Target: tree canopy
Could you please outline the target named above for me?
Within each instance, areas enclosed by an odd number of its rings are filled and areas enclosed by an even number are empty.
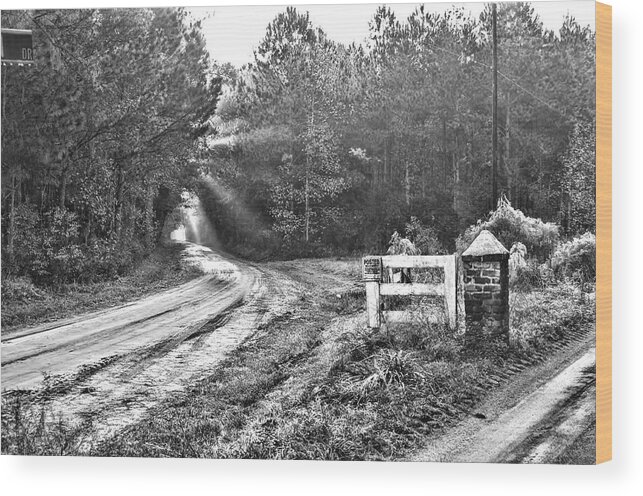
[[[2,11],[2,27],[33,29],[35,65],[3,67],[2,146],[3,270],[25,272],[47,281],[65,273],[90,276],[100,267],[109,272],[125,269],[130,261],[152,249],[166,213],[172,209],[184,187],[189,187],[196,175],[197,142],[208,128],[207,121],[215,110],[220,91],[219,80],[210,76],[210,62],[198,21],[192,21],[182,9],[109,9],[97,10]]]
[[[289,6],[268,25],[252,62],[241,68],[210,60],[199,22],[182,9],[126,9],[2,11],[2,26],[34,29],[35,65],[2,69],[2,197],[3,273],[24,273],[43,281],[77,280],[116,274],[153,249],[167,215],[180,201],[183,190],[197,191],[225,246],[248,256],[293,256],[384,251],[392,232],[405,233],[405,225],[431,233],[431,246],[440,251],[453,251],[457,237],[496,206],[491,194],[491,7],[475,18],[456,6],[435,14],[420,6],[406,19],[398,19],[388,7],[377,7],[369,24],[369,36],[363,43],[346,46],[334,41],[303,12]],[[563,236],[594,230],[595,34],[568,15],[556,32],[545,28],[529,3],[505,3],[498,6],[499,126],[499,193],[528,216],[559,224]]]
[[[287,253],[382,250],[394,230],[402,231],[411,216],[435,231],[446,248],[453,249],[456,236],[496,206],[491,196],[491,7],[476,18],[455,6],[442,13],[427,13],[421,5],[405,20],[398,19],[388,7],[378,7],[371,20],[369,36],[363,45],[344,46],[334,42],[303,13],[290,7],[270,24],[252,62],[234,74],[216,114],[218,139],[211,149],[211,174],[238,196],[271,231],[272,240]],[[565,234],[593,229],[592,205],[593,147],[590,138],[595,114],[594,33],[568,15],[557,32],[546,29],[528,2],[499,4],[499,192],[528,215],[563,224]],[[246,230],[225,214],[216,220],[234,246],[238,242],[263,245],[266,234],[254,228]],[[214,200],[212,210],[224,208]]]

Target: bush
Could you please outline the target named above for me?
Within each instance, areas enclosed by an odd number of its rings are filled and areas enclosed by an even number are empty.
[[[510,250],[509,266],[510,282],[513,282],[517,276],[519,270],[526,266],[526,261],[527,251],[525,246],[522,243],[518,242],[513,244]]]
[[[595,235],[591,233],[586,233],[579,237],[576,237],[569,241],[560,245],[551,258],[551,266],[556,276],[561,280],[570,279],[575,279],[582,283],[591,282],[595,281],[596,277],[596,244]]]
[[[10,277],[3,277],[1,284],[1,292],[2,300],[6,302],[27,301],[34,299],[43,300],[44,296],[37,288],[28,277]]]
[[[532,260],[516,268],[516,271],[512,278],[510,273],[510,285],[512,289],[527,291],[544,288],[547,284],[549,280],[546,266]]]
[[[527,291],[535,289],[541,289],[546,285],[550,278],[547,273],[548,268],[534,260],[527,260],[527,249],[522,243],[518,242],[513,244],[510,251],[509,266],[509,282],[512,289]]]
[[[578,289],[570,284],[558,284],[546,287],[542,291],[524,292],[510,292],[510,305],[512,310],[510,316],[510,336],[512,344],[521,350],[531,350],[546,349],[549,343],[561,339],[582,328],[591,329],[595,321],[595,306],[593,300],[588,299],[578,300]]]
[[[417,217],[412,216],[409,221],[405,226],[405,230],[406,236],[423,255],[436,255],[446,253],[446,251],[439,240],[437,233],[433,228],[423,225]]]
[[[522,243],[530,254],[543,260],[550,256],[559,240],[559,227],[554,224],[544,222],[540,219],[529,217],[519,210],[513,208],[507,199],[503,197],[498,202],[497,209],[491,213],[489,219],[485,221],[480,221],[475,225],[470,226],[456,241],[458,251],[463,252],[480,232],[485,229],[493,233],[505,247],[509,247],[518,242]]]
[[[419,255],[420,251],[410,240],[406,238],[402,238],[396,230],[392,236],[389,242],[389,247],[387,251],[387,255]]]
[[[104,239],[91,237],[87,244],[81,242],[80,223],[76,214],[66,209],[56,208],[40,216],[33,205],[23,204],[16,208],[16,222],[20,227],[16,232],[14,243],[14,269],[11,274],[18,276],[27,276],[37,285],[59,285],[67,283],[82,283],[113,278],[124,273],[141,260],[147,252],[145,247],[133,233],[124,233],[122,242],[118,243],[115,237]]]

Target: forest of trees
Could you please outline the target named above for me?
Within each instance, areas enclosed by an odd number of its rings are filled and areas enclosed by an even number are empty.
[[[34,29],[35,65],[2,69],[2,274],[28,274],[37,281],[51,282],[116,275],[155,247],[165,219],[188,189],[197,192],[226,248],[250,256],[291,256],[357,253],[383,249],[394,230],[402,231],[411,218],[434,232],[445,250],[453,251],[457,235],[488,213],[496,201],[491,196],[491,84],[490,7],[475,19],[456,7],[438,15],[419,8],[406,20],[398,20],[389,8],[379,6],[372,17],[368,40],[348,47],[333,41],[302,12],[290,7],[271,22],[257,48],[253,62],[242,68],[210,61],[199,22],[180,9],[2,11],[2,27]],[[498,5],[499,113],[499,191],[526,214],[560,224],[567,235],[594,230],[595,39],[593,31],[567,16],[557,32],[546,30],[527,2]]]
[[[39,282],[62,282],[110,277],[127,270],[154,248],[165,217],[181,200],[181,191],[193,186],[197,174],[198,143],[209,130],[208,119],[213,115],[220,92],[219,80],[211,77],[211,65],[198,21],[191,23],[187,13],[179,9],[113,9],[105,10],[2,11],[2,27],[33,29],[35,63],[31,66],[2,67],[2,274],[27,274]]]
[[[382,251],[394,230],[402,230],[412,216],[436,233],[446,250],[453,250],[456,236],[496,206],[491,191],[491,7],[475,19],[456,6],[442,14],[428,13],[420,6],[407,20],[398,20],[389,8],[379,6],[371,20],[369,37],[364,44],[345,46],[334,42],[319,28],[313,26],[307,14],[290,8],[273,20],[255,53],[255,61],[240,70],[219,65],[224,91],[213,122],[216,132],[209,140],[212,174],[228,193],[215,192],[208,202],[219,230],[234,246],[264,247],[271,242],[282,252],[293,254]],[[507,3],[498,7],[499,113],[499,192],[527,214],[560,224],[564,235],[594,230],[594,197],[595,41],[593,31],[567,16],[558,33],[545,29],[529,3]],[[254,215],[239,215],[240,204]]]

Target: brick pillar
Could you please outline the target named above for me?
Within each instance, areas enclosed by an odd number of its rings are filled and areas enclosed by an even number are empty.
[[[464,283],[465,316],[467,341],[474,344],[480,339],[487,340],[498,338],[509,341],[509,272],[508,267],[509,253],[491,232],[483,229],[462,255]]]

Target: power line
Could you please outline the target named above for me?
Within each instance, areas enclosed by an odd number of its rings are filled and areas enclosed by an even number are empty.
[[[497,74],[548,108],[553,111],[568,119],[572,118],[567,113],[567,112],[556,107],[537,95],[532,91],[519,84],[516,80],[503,73],[504,72],[498,70]],[[423,42],[431,48],[440,50],[457,58],[460,60],[461,54],[445,48],[436,45],[426,40]],[[493,67],[473,59],[470,61],[475,64],[493,71]]]

